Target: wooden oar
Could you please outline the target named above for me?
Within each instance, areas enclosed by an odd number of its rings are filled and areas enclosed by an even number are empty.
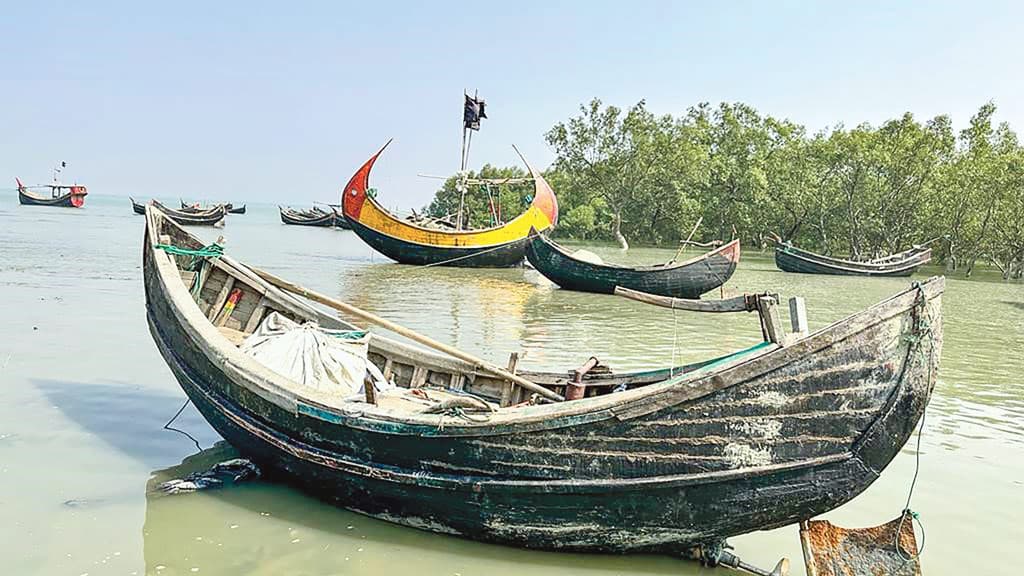
[[[554,401],[564,401],[564,397],[539,385],[479,358],[438,341],[352,305],[290,282],[258,268],[250,267],[253,272],[267,282],[276,287],[357,317],[471,364],[476,368],[510,381],[525,389],[532,391]]]

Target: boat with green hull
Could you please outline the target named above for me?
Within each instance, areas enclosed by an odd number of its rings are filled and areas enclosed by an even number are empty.
[[[583,259],[541,234],[535,234],[526,248],[526,258],[536,270],[563,289],[612,294],[619,287],[670,297],[694,299],[724,284],[734,273],[740,257],[740,240],[734,240],[700,256],[680,262],[671,262],[652,266],[630,267],[594,262]]]

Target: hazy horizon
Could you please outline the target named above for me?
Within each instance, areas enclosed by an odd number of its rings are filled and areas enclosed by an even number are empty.
[[[287,9],[244,4],[152,6],[104,3],[95,5],[9,4],[7,46],[0,59],[9,84],[0,97],[8,121],[0,151],[0,187],[13,187],[15,175],[27,183],[47,183],[53,164],[68,161],[63,180],[85,183],[92,193],[117,196],[214,199],[302,205],[312,200],[335,202],[340,188],[362,162],[392,137],[396,139],[375,167],[373,180],[386,206],[421,207],[439,184],[416,174],[450,174],[458,167],[462,90],[479,90],[490,116],[474,136],[471,166],[521,164],[512,147],[514,143],[535,166],[546,167],[553,157],[542,135],[592,98],[625,108],[644,98],[654,113],[680,114],[699,102],[743,101],[766,114],[789,119],[816,130],[839,124],[880,123],[910,110],[919,120],[948,113],[959,130],[987,100],[999,105],[998,120],[1024,126],[1024,83],[1013,71],[1024,42],[1016,30],[1024,9],[1013,2],[975,5],[871,2],[852,5],[742,2],[729,4],[649,2],[628,4],[552,2],[506,8],[460,3],[373,6],[304,5]]]

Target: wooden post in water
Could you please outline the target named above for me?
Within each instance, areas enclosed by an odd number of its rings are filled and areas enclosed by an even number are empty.
[[[786,343],[786,334],[783,328],[777,312],[777,299],[770,296],[763,296],[758,299],[758,307],[762,323],[767,335],[769,341],[784,346]]]
[[[789,299],[789,308],[792,332],[802,337],[807,335],[809,331],[807,321],[807,317],[805,305],[805,301],[803,297],[796,296]]]

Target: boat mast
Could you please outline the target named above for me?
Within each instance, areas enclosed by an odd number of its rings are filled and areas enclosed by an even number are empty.
[[[471,146],[472,135],[472,131],[466,121],[465,116],[465,99],[468,95],[464,89],[463,133],[462,134],[462,150],[460,164],[460,168],[456,182],[456,190],[460,196],[456,227],[457,230],[462,230],[463,226],[464,201],[468,188],[467,179],[468,175],[467,170],[468,159]],[[474,100],[478,100],[478,91],[474,90]]]
[[[60,182],[59,175],[64,167],[66,167],[66,161],[62,161],[55,166],[52,171],[52,181],[50,187],[52,196],[57,198],[60,187]]]

